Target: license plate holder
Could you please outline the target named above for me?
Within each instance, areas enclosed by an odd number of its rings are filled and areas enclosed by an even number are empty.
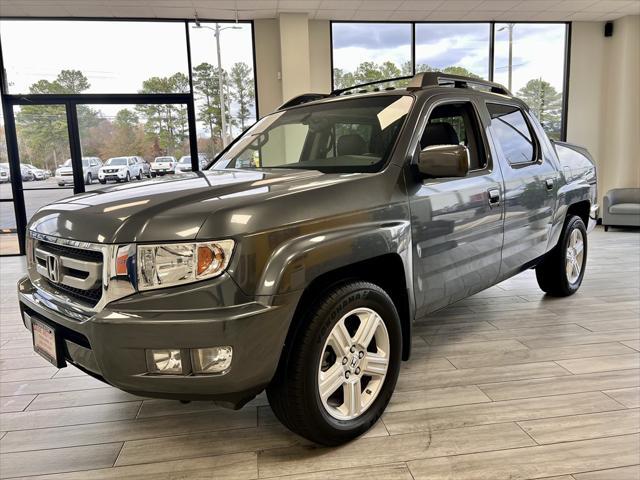
[[[31,317],[33,344],[34,351],[58,368],[62,368],[66,366],[64,359],[60,352],[58,337],[54,328],[47,324],[35,318]]]

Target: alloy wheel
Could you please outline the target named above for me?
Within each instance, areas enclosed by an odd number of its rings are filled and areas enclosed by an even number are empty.
[[[584,255],[584,240],[582,232],[576,228],[571,232],[566,251],[565,267],[567,279],[571,285],[576,282],[580,276],[583,265]]]
[[[356,308],[340,318],[331,331],[325,343],[319,363],[317,382],[319,396],[326,411],[334,418],[340,420],[352,420],[363,414],[372,404],[382,389],[388,369],[390,356],[390,345],[389,336],[385,323],[378,313],[368,308]]]

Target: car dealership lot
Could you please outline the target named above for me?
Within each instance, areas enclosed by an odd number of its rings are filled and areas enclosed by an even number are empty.
[[[572,298],[548,299],[540,291],[531,270],[417,323],[413,358],[403,366],[397,389],[383,418],[367,435],[339,449],[315,448],[277,424],[263,394],[240,411],[222,410],[209,403],[187,403],[139,398],[113,389],[72,368],[57,370],[31,351],[31,338],[20,322],[14,283],[24,270],[23,258],[2,259],[0,346],[0,476],[8,477],[75,471],[55,478],[137,478],[145,475],[197,477],[215,472],[221,478],[265,478],[316,473],[313,478],[350,478],[353,474],[390,478],[445,478],[455,471],[455,478],[538,478],[573,474],[575,479],[606,478],[638,478],[639,453],[640,361],[640,247],[636,231],[613,230],[605,234],[600,227],[589,238],[591,251],[583,288]],[[585,473],[598,470],[600,478]]]

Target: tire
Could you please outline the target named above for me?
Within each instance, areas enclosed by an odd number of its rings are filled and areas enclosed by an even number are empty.
[[[141,180],[142,178],[142,172],[140,171],[138,171],[137,177],[136,175],[137,180]]]
[[[91,173],[88,173],[86,178],[85,181],[85,185],[91,185],[92,183],[92,178]]]
[[[352,282],[329,290],[305,310],[296,330],[288,338],[275,377],[267,388],[268,400],[277,418],[292,431],[318,444],[333,446],[345,443],[364,433],[374,425],[388,404],[396,384],[400,367],[402,338],[400,320],[394,304],[386,292],[376,285],[366,282]],[[346,393],[361,391],[360,402],[349,402]],[[367,348],[356,339],[360,334],[371,340]],[[365,335],[364,325],[375,326],[375,330],[368,329],[369,335]],[[325,374],[325,388],[321,387],[322,378]],[[370,377],[366,372],[376,372]],[[353,409],[349,405],[359,405]],[[377,357],[376,364],[371,361]]]
[[[127,172],[125,180],[126,183],[129,183],[131,180],[131,176],[129,172]]]
[[[105,184],[108,182],[105,180],[99,180],[100,184]]]
[[[151,173],[151,177],[154,178],[156,177],[156,174],[155,173]]]
[[[541,289],[551,296],[562,297],[573,295],[579,289],[585,273],[587,258],[587,234],[585,225],[581,218],[576,216],[570,216],[566,221],[558,243],[545,257],[541,263],[536,266],[536,278]]]

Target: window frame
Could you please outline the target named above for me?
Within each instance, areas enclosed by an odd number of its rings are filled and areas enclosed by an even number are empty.
[[[410,148],[410,164],[416,164],[418,156],[421,150],[420,145],[420,141],[434,110],[438,107],[444,105],[451,104],[470,103],[472,108],[478,130],[478,147],[484,148],[485,167],[479,169],[469,170],[465,177],[437,179],[439,180],[450,181],[458,180],[465,178],[488,175],[493,172],[494,168],[493,156],[489,144],[479,106],[475,98],[471,96],[465,97],[456,92],[457,96],[448,97],[437,96],[433,102],[427,101],[422,107],[419,117],[419,122],[415,131]]]
[[[508,23],[523,24],[554,24],[565,25],[565,38],[562,95],[562,109],[560,133],[560,141],[566,141],[567,135],[567,126],[569,106],[570,65],[571,55],[572,22],[568,21],[520,21],[508,20],[492,21],[387,21],[355,20],[331,20],[329,32],[330,68],[331,90],[335,90],[334,73],[333,25],[342,23],[355,24],[410,24],[412,33],[411,42],[411,52],[412,74],[416,74],[416,25],[425,24],[490,24],[489,48],[489,81],[494,81],[495,51],[495,39],[496,25]]]
[[[501,101],[496,101],[488,98],[484,103],[490,121],[489,128],[492,137],[496,146],[508,165],[515,170],[533,165],[541,165],[544,161],[544,157],[542,154],[542,149],[536,132],[531,123],[528,110],[515,102]],[[526,124],[532,139],[533,152],[532,159],[533,160],[513,163],[508,160],[505,156],[502,147],[493,131],[491,113],[488,106],[491,104],[507,106],[516,108],[521,114]]]

